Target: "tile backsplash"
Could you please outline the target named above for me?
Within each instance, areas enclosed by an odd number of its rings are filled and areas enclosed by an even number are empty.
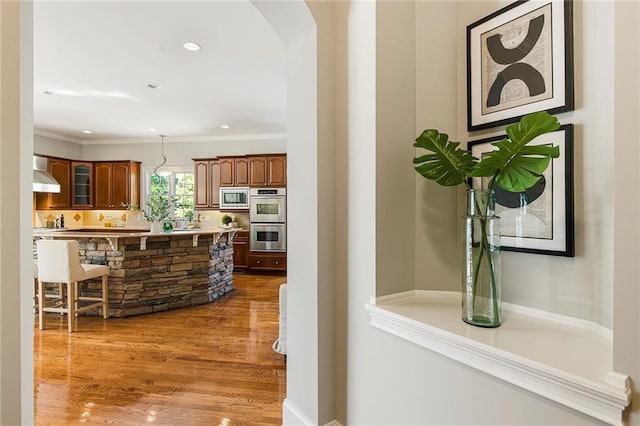
[[[141,211],[132,210],[36,210],[34,227],[46,227],[48,219],[55,222],[56,217],[64,216],[64,223],[66,228],[79,228],[87,226],[105,226],[105,223],[111,223],[111,226],[142,227],[149,226]],[[221,219],[224,214],[228,214],[233,217],[240,228],[249,228],[249,216],[248,212],[222,212],[214,210],[195,211],[195,217],[200,219],[201,227],[217,227],[222,223]]]

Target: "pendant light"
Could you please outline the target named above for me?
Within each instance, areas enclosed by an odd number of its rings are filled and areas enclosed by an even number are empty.
[[[161,138],[161,152],[163,160],[161,164],[157,165],[154,169],[153,173],[156,175],[160,176],[158,172],[158,169],[166,164],[167,160],[164,154],[164,141],[165,135],[159,135]]]

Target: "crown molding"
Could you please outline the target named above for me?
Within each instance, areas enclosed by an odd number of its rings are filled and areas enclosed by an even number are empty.
[[[34,129],[34,135],[55,139],[77,144],[82,145],[84,144],[82,139],[72,137],[53,132],[45,130],[39,129]]]
[[[268,133],[264,134],[252,134],[230,135],[185,136],[165,137],[164,140],[165,143],[182,143],[193,142],[198,143],[217,142],[240,141],[271,140],[280,140],[288,138],[286,133]],[[109,145],[132,144],[157,144],[159,141],[159,136],[153,136],[155,137],[110,139],[99,139],[83,140],[82,145]]]
[[[185,136],[165,137],[164,143],[185,143],[189,142],[194,143],[239,141],[272,140],[280,140],[287,139],[287,133],[265,133],[261,134],[214,135],[194,136]],[[34,135],[40,136],[82,145],[106,145],[139,144],[157,144],[159,140],[159,136],[136,138],[116,138],[94,139],[81,139],[46,130],[35,128]]]

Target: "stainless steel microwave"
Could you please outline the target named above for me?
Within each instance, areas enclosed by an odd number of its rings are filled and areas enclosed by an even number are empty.
[[[222,210],[242,209],[247,210],[249,209],[249,187],[222,187],[219,191],[219,208]]]

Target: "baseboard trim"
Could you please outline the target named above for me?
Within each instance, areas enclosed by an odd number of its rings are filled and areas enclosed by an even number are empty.
[[[313,426],[314,424],[307,416],[290,401],[286,398],[283,403],[283,426],[297,426],[302,425],[309,426]]]
[[[312,420],[307,417],[302,411],[286,398],[283,403],[283,426],[298,426],[302,425],[307,426],[314,426],[315,424]],[[341,423],[336,420],[333,420],[329,422],[324,424],[323,426],[342,426]]]

